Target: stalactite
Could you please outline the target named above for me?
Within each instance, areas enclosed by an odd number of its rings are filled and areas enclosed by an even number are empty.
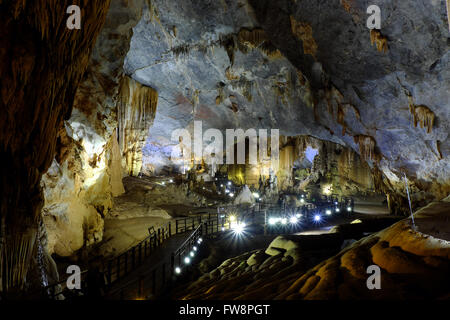
[[[337,121],[342,127],[342,135],[344,136],[346,133],[347,126],[344,119],[345,118],[345,114],[344,110],[340,104],[338,105],[337,114]]]
[[[354,136],[354,139],[355,143],[359,145],[359,149],[361,157],[365,160],[371,160],[377,162],[380,160],[380,156],[375,149],[376,143],[373,137],[365,135],[356,135],[358,136]]]
[[[433,126],[435,118],[433,111],[431,111],[428,107],[423,105],[418,105],[420,106],[414,106],[413,109],[413,118],[415,128],[419,122],[421,128],[427,127],[427,133],[431,133],[432,131]]]
[[[124,158],[124,166],[128,175],[133,176],[137,176],[140,172],[142,165],[142,147],[144,146],[148,133],[149,128],[153,122],[156,111],[158,97],[158,93],[154,89],[145,86],[124,75],[120,84],[119,93],[118,110],[119,146]]]
[[[238,39],[239,43],[247,46],[251,48],[255,48],[259,46],[268,39],[263,29],[257,28],[251,30],[246,28],[242,28],[239,32],[238,35]]]
[[[382,35],[380,31],[375,29],[371,29],[370,34],[371,41],[371,45],[375,44],[377,48],[378,51],[386,53],[388,50],[387,39],[386,37]]]
[[[291,28],[292,32],[297,38],[303,42],[303,54],[309,54],[315,57],[318,47],[313,37],[313,33],[311,25],[307,23],[303,22],[299,22],[292,16],[290,16]]]
[[[446,0],[447,17],[448,21],[449,31],[450,33],[450,0]]]

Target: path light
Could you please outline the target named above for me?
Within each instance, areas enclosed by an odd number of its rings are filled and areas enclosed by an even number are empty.
[[[230,197],[234,197],[234,194],[232,193],[229,194]]]
[[[296,216],[296,218],[301,218],[302,216],[302,214],[297,213]]]
[[[231,215],[229,218],[230,221],[233,222],[237,219],[236,218],[234,215]]]
[[[191,260],[189,257],[185,257],[184,260],[185,264],[189,264]]]
[[[220,186],[222,189],[223,185],[223,184],[221,184]]]
[[[338,208],[335,209],[336,212],[340,212],[340,209]]]
[[[246,226],[246,224],[242,222],[243,223],[238,223],[233,226],[233,232],[238,235],[243,233],[244,230]]]
[[[277,219],[275,218],[269,218],[268,222],[269,222],[270,225],[275,225],[277,223]]]
[[[335,202],[335,205],[338,205],[338,202]]]
[[[225,228],[223,227],[220,229],[223,231],[225,231]]]
[[[173,179],[170,179],[169,182],[172,183],[173,183]]]
[[[227,185],[228,183],[228,186],[231,186],[231,181],[228,181]]]
[[[254,192],[256,193],[253,193],[254,198],[259,199],[259,197],[260,197],[258,193]]]
[[[347,207],[347,211],[350,212],[352,211],[352,208],[351,207]]]
[[[191,251],[190,254],[191,257],[195,257],[193,256],[195,255],[193,251]]]
[[[285,225],[287,224],[287,219],[286,218],[282,218],[281,221],[282,224]]]
[[[317,214],[314,216],[314,221],[319,222],[321,219],[321,215]]]
[[[298,222],[298,218],[294,216],[290,218],[289,222],[292,224],[296,224]]]
[[[193,250],[196,251],[197,251],[197,247],[195,246],[193,246]]]
[[[163,180],[162,185],[165,185],[165,182]]]
[[[306,202],[305,201],[303,198],[299,201],[302,203]]]
[[[225,193],[229,193],[230,192],[227,188],[225,191]]]
[[[327,208],[326,213],[327,215],[331,215],[332,213],[332,211],[328,209]]]
[[[175,269],[175,273],[178,274],[182,273],[181,272],[181,268],[180,267],[176,267]]]

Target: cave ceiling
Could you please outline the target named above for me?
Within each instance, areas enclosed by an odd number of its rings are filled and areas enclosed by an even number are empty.
[[[361,153],[357,137],[365,137],[374,142],[378,160],[378,166],[392,179],[402,171],[419,180],[449,184],[449,164],[450,145],[448,141],[450,109],[449,100],[450,83],[448,27],[444,1],[417,1],[416,7],[402,1],[384,1],[382,7],[382,37],[387,39],[388,52],[380,52],[371,42],[370,30],[366,26],[368,1],[255,1],[196,1],[154,0],[134,30],[130,50],[125,60],[124,71],[139,82],[156,89],[160,95],[154,124],[150,130],[144,157],[151,159],[158,152],[170,156],[170,134],[176,128],[192,128],[193,120],[202,120],[204,128],[280,129],[282,135],[308,135],[346,145]],[[416,128],[410,106],[411,101],[416,106],[423,106],[435,118],[430,130],[420,127],[420,116]],[[250,33],[262,29],[263,39],[246,39],[242,32]]]

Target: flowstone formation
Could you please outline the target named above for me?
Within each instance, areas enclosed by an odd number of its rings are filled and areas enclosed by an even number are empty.
[[[71,256],[84,246],[89,246],[102,240],[105,219],[113,205],[113,196],[117,196],[124,192],[122,181],[127,166],[132,167],[125,159],[134,158],[132,151],[120,149],[120,141],[132,142],[131,134],[124,137],[124,132],[132,132],[138,136],[146,133],[145,128],[151,124],[155,103],[144,103],[138,104],[140,95],[143,90],[136,89],[136,85],[123,74],[123,62],[131,40],[132,28],[139,20],[142,13],[143,1],[133,1],[126,3],[119,1],[112,1],[107,14],[105,25],[100,34],[92,53],[87,70],[76,92],[74,106],[70,117],[59,130],[58,142],[55,159],[41,182],[44,191],[45,199],[43,214],[48,236],[48,250],[50,254],[55,253],[60,256]],[[137,132],[135,127],[131,127],[131,118],[142,127],[143,133]],[[147,119],[139,122],[144,115],[139,114],[142,109]],[[139,142],[135,141],[133,145],[135,150]],[[131,99],[133,106],[129,105],[127,99]]]

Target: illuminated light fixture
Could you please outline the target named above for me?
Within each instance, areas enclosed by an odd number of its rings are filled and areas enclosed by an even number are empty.
[[[314,217],[314,221],[315,221],[317,222],[321,220],[321,216],[318,214],[317,213]]]
[[[335,209],[336,212],[340,212],[340,209],[338,208]]]
[[[162,185],[165,185],[165,182],[163,180]]]
[[[226,194],[230,192],[227,188],[225,191]]]
[[[301,198],[304,198],[304,195],[302,193]]]
[[[296,224],[298,222],[298,218],[294,216],[295,217],[291,217],[289,221],[291,224]]]
[[[258,198],[260,197],[258,193],[253,193],[253,195],[256,199],[260,199]]]
[[[197,251],[197,247],[195,246],[193,246],[193,250],[196,251]]]
[[[182,273],[181,272],[181,268],[180,267],[176,267],[175,269],[175,273],[178,274]]]
[[[338,202],[335,202],[335,205],[338,205]]]
[[[286,218],[282,218],[281,221],[282,224],[285,225],[287,224],[287,219]]]
[[[234,197],[234,193],[230,193],[229,195],[230,197]]]
[[[197,239],[201,242],[204,240],[201,238]]]
[[[201,188],[204,190],[205,190],[205,187]]]
[[[352,208],[351,207],[347,207],[347,211],[350,211],[348,212],[352,211]]]
[[[229,218],[230,221],[233,222],[237,219],[236,218],[234,215],[231,215]]]
[[[184,260],[185,264],[189,264],[191,260],[189,257],[185,257]]]
[[[220,187],[223,187],[223,184],[221,184]]]
[[[220,218],[224,218],[226,216],[224,215],[220,215]]]
[[[225,231],[225,228],[223,227],[220,229],[223,231]]]
[[[299,201],[302,203],[306,202],[305,201],[303,198]]]
[[[326,213],[327,215],[331,215],[332,213],[332,211],[328,209],[327,208]]]
[[[239,235],[240,233],[241,235],[244,230],[246,226],[246,224],[244,223],[238,223],[233,226],[233,231],[234,233]]]
[[[277,219],[275,218],[269,218],[269,220],[268,221],[270,225],[273,225],[277,223]]]
[[[170,179],[169,182],[172,183],[173,183],[173,179]]]
[[[330,195],[332,194],[332,190],[333,186],[330,184],[326,184],[328,185],[325,185],[322,191],[324,195]]]
[[[301,218],[302,216],[302,214],[298,214],[300,213],[296,214],[296,218]]]
[[[191,258],[192,256],[193,258],[195,254],[192,250],[190,253]]]
[[[231,186],[231,181],[228,181],[227,185],[228,183],[228,186]]]

